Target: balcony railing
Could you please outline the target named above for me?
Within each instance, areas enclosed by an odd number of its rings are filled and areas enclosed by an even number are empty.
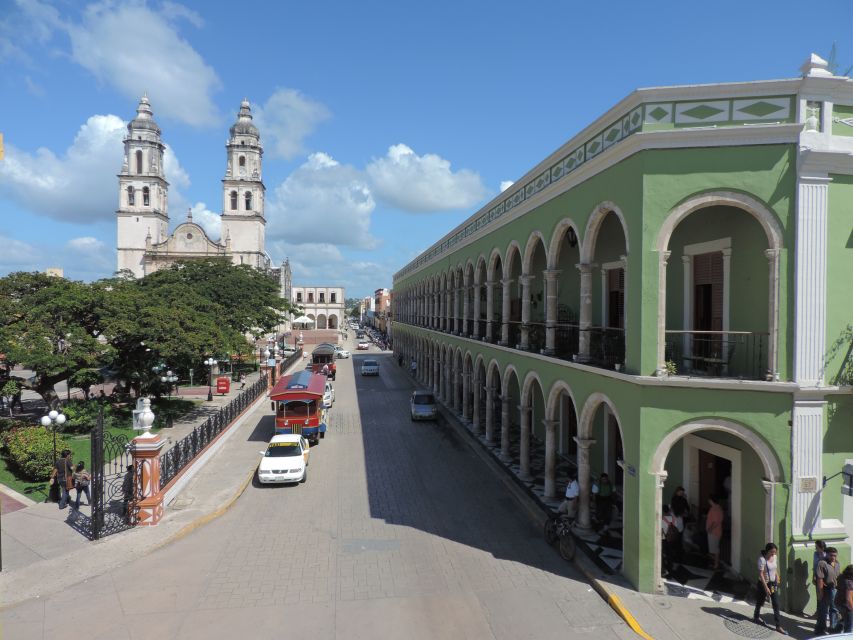
[[[478,323],[479,331],[478,336],[480,339],[484,339],[486,335],[486,325],[487,323],[485,319],[475,321]]]
[[[507,323],[508,325],[508,340],[507,347],[516,348],[521,342],[521,329],[522,323],[519,321],[511,321]]]
[[[665,356],[668,366],[674,369],[675,375],[684,375],[755,380],[764,380],[767,374],[767,352],[768,334],[738,331],[687,331],[667,330]]]
[[[575,323],[561,323],[556,325],[555,332],[555,356],[562,359],[571,360],[579,353],[579,325]]]
[[[464,335],[469,337],[473,335],[474,321],[471,319],[467,319],[465,322]]]
[[[536,353],[540,353],[545,347],[546,334],[545,323],[533,322],[528,323],[528,341],[529,351]]]
[[[610,369],[614,369],[617,364],[621,367],[624,363],[625,355],[625,336],[624,329],[609,327],[591,327],[587,330],[589,337],[589,364]]]

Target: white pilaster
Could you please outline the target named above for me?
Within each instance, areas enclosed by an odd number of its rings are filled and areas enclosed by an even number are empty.
[[[822,464],[824,408],[825,402],[818,400],[795,400],[793,409],[791,450],[792,450],[793,503],[792,508],[792,529],[794,535],[807,535],[820,525],[821,517]]]

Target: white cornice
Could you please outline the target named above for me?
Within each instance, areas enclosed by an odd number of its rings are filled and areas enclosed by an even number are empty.
[[[598,155],[552,186],[537,193],[515,207],[496,221],[478,230],[456,244],[450,252],[439,255],[408,273],[407,278],[427,268],[510,223],[538,207],[634,154],[644,150],[710,147],[743,146],[797,143],[803,127],[801,123],[769,124],[743,125],[737,127],[696,127],[674,130],[666,130],[634,133],[619,144]],[[431,245],[430,249],[454,236],[505,196],[486,205]],[[541,172],[543,168],[539,167],[530,173],[521,182]],[[548,166],[551,159],[549,155],[549,161],[540,164]],[[561,157],[562,151],[551,156]]]

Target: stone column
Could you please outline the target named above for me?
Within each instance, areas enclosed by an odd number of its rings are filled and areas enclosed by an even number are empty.
[[[456,335],[460,333],[459,327],[460,287],[454,287],[452,294],[453,298],[452,305],[452,333]]]
[[[509,449],[510,412],[510,404],[508,395],[501,397],[501,457],[503,461],[507,462],[511,461]]]
[[[595,439],[585,439],[576,437],[575,440],[578,446],[577,453],[577,458],[578,480],[580,493],[579,498],[579,508],[576,526],[580,531],[587,531],[591,529],[590,507],[591,497],[591,485],[589,455],[589,449],[595,443]]]
[[[486,386],[485,428],[485,436],[487,444],[494,444],[494,387],[490,386]]]
[[[449,333],[452,332],[452,323],[453,307],[452,309],[453,295],[451,289],[447,289],[445,296],[445,331]]]
[[[144,430],[143,434],[133,439],[131,443],[131,452],[133,459],[134,487],[133,508],[130,515],[132,523],[137,526],[156,526],[163,517],[164,508],[163,501],[165,494],[160,492],[160,452],[167,442],[158,434],[151,434],[150,429],[155,417],[150,408],[150,399],[145,398],[142,414],[140,420]]]
[[[553,498],[557,497],[556,479],[557,442],[556,432],[558,424],[558,420],[549,420],[547,419],[543,421],[545,429],[545,469],[544,492],[545,498]]]
[[[533,479],[530,473],[530,443],[531,421],[532,407],[520,406],[520,458],[519,462],[520,470],[519,478],[524,481],[529,481]]]
[[[693,330],[693,320],[692,316],[693,312],[693,255],[682,255],[683,273],[683,331],[688,332]],[[684,358],[682,365],[686,371],[689,371],[691,362],[689,359],[692,354],[693,337],[692,333],[685,333],[682,338],[682,351]]]
[[[486,282],[486,338],[488,342],[492,342],[494,334],[493,320],[494,316],[494,289],[496,282],[491,280]]]
[[[434,395],[438,398],[440,398],[439,387],[439,359],[438,355],[434,355],[432,362],[432,387]]]
[[[500,344],[504,346],[509,345],[509,332],[510,310],[510,286],[514,280],[511,279],[501,279],[502,288],[502,293],[503,297],[502,302],[501,335]]]
[[[462,319],[462,323],[461,334],[468,336],[468,322],[470,314],[470,305],[469,300],[471,288],[470,285],[466,285],[463,290]]]
[[[472,422],[473,432],[477,435],[481,434],[482,428],[480,421],[480,405],[481,383],[477,374],[473,375],[472,396]]]
[[[768,249],[764,252],[768,260],[769,274],[769,283],[768,326],[769,330],[768,345],[768,365],[767,380],[779,380],[777,360],[778,346],[779,287],[779,249]],[[819,361],[823,366],[823,354],[819,354]],[[822,372],[818,381],[822,382]]]
[[[462,392],[462,417],[465,422],[470,422],[469,403],[468,398],[470,391],[471,373],[463,373]]]
[[[525,274],[520,277],[520,282],[522,286],[522,313],[521,320],[522,322],[520,344],[522,350],[529,351],[530,295],[530,284],[534,276]]]
[[[444,378],[444,398],[445,402],[449,408],[453,409],[453,400],[452,396],[453,384],[453,374],[452,363],[449,358],[445,365]]]
[[[666,327],[666,294],[667,272],[667,262],[671,253],[670,251],[660,251],[658,258],[659,267],[658,274],[659,279],[658,290],[658,310],[657,319],[658,325],[657,364],[656,375],[661,376],[665,375],[666,369],[665,357]]]
[[[592,265],[583,263],[576,266],[580,271],[580,299],[579,322],[579,348],[578,361],[585,362],[589,360],[590,348],[590,335],[589,331],[592,324]]]
[[[452,410],[458,414],[460,411],[460,396],[459,392],[460,386],[460,378],[463,376],[458,368],[454,367],[452,377],[452,383],[450,391]]]
[[[546,292],[546,334],[545,355],[554,355],[556,350],[556,330],[558,306],[558,287],[560,270],[546,270],[544,273]]]
[[[480,338],[480,327],[479,323],[481,312],[480,287],[480,283],[475,283],[473,290],[473,319],[472,336],[475,340]]]

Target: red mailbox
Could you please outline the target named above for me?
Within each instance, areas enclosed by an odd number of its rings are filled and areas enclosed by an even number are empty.
[[[229,377],[221,376],[223,377],[217,377],[216,384],[216,392],[222,394],[227,394],[230,390],[230,386],[231,382]]]

